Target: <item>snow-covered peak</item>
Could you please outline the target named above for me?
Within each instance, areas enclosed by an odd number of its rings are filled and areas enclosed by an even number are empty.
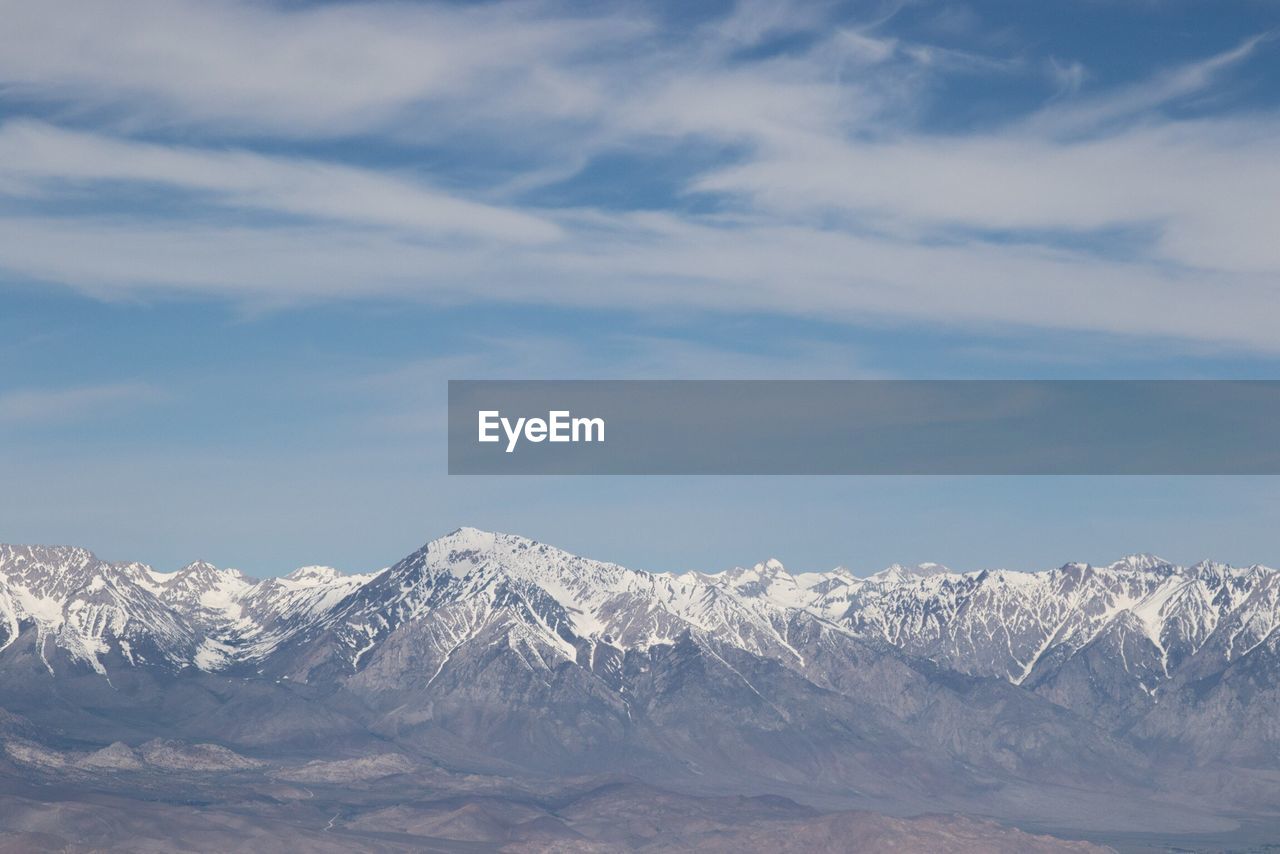
[[[825,572],[813,572],[799,573],[794,576],[796,582],[799,587],[818,597],[825,597],[842,592],[846,594],[850,591],[857,589],[866,583],[864,579],[859,578],[846,568],[841,566]]]
[[[541,584],[554,594],[554,588],[562,586],[604,588],[616,592],[627,589],[639,578],[648,577],[649,573],[582,557],[523,536],[461,528],[429,543],[398,566],[411,571],[422,565],[432,575],[446,573],[460,578],[477,575],[506,577]]]
[[[91,551],[80,547],[53,545],[24,545],[0,544],[0,568],[18,567],[27,564],[49,564],[76,565],[98,560]]]
[[[178,570],[169,572],[161,572],[138,564],[143,570],[144,583],[163,595],[162,591],[183,594],[193,592],[197,595],[204,590],[211,587],[234,583],[238,585],[249,585],[255,582],[241,571],[233,568],[220,568],[209,562],[200,560],[190,563]]]
[[[491,550],[499,537],[509,542],[520,541],[529,546],[538,545],[534,540],[514,535],[483,531],[476,528],[463,526],[444,536],[429,542],[424,549],[442,552],[483,552]]]
[[[132,661],[134,651],[152,661],[176,664],[189,656],[194,644],[192,628],[156,598],[150,568],[138,563],[109,564],[82,548],[0,545],[0,649],[14,642],[26,626],[33,627],[37,655],[52,674],[49,651],[105,674],[104,656],[115,655]]]
[[[143,584],[170,608],[206,636],[223,634],[243,619],[241,600],[255,587],[255,581],[237,569],[221,569],[206,561],[196,561],[175,572],[166,574],[148,573]],[[212,660],[207,652],[194,661],[200,666],[205,666]]]
[[[1108,566],[1110,570],[1149,572],[1159,572],[1167,574],[1178,569],[1175,565],[1155,555],[1147,553],[1136,553],[1124,557]]]
[[[718,579],[723,583],[731,585],[736,585],[762,582],[773,579],[783,579],[792,580],[792,576],[786,569],[782,562],[775,558],[769,558],[750,567],[737,567],[709,576]]]
[[[164,574],[152,572],[147,573],[148,578],[156,588],[155,592],[163,599],[178,601],[183,600],[197,601],[214,591],[220,591],[221,596],[234,596],[253,586],[254,581],[238,569],[231,568],[221,569],[206,561],[196,561],[174,572]]]
[[[828,571],[820,573],[804,573],[803,576],[818,576],[824,578],[836,579],[848,582],[857,582],[862,580],[850,569],[842,565],[839,565]]]
[[[100,575],[106,565],[87,549],[63,546],[42,546],[0,545],[0,575],[9,581],[40,596],[63,597],[73,589],[93,581],[95,576]]]
[[[814,595],[802,591],[778,560],[716,574],[648,572],[585,558],[521,536],[461,529],[432,542],[399,563],[344,605],[339,620],[353,662],[359,661],[380,637],[429,613],[446,625],[456,645],[462,625],[474,628],[491,619],[518,626],[525,637],[534,637],[567,660],[577,660],[579,644],[604,644],[618,650],[672,643],[689,632],[754,651],[787,649],[776,625],[785,623],[790,610],[803,607]]]
[[[780,560],[770,558],[749,568],[740,567],[712,576],[717,583],[734,592],[737,596],[748,599],[763,598],[784,607],[802,608],[814,598],[786,569]]]
[[[929,562],[909,566],[895,563],[884,569],[867,577],[865,581],[880,584],[896,584],[951,573],[949,568],[941,564]]]
[[[1201,560],[1187,569],[1187,574],[1194,576],[1205,576],[1222,577],[1237,574],[1242,571],[1226,563],[1209,560]]]
[[[325,584],[341,578],[344,574],[333,566],[302,566],[282,577],[289,581],[303,583]]]

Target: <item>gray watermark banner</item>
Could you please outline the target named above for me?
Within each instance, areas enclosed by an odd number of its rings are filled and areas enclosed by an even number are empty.
[[[1280,474],[1280,381],[454,381],[449,382],[448,464],[450,474],[699,475],[749,474],[866,475]]]

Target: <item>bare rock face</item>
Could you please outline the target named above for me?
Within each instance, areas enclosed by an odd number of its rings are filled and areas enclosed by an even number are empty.
[[[241,755],[224,747],[213,744],[190,744],[168,739],[155,739],[140,746],[138,751],[146,764],[157,768],[181,771],[235,771],[262,767],[264,763]]]
[[[396,753],[385,753],[348,759],[332,760],[316,760],[297,767],[287,768],[274,773],[279,779],[307,783],[346,783],[378,779],[414,771],[419,765],[403,755]]]
[[[4,740],[3,749],[10,759],[22,765],[54,769],[66,768],[74,763],[77,757],[69,756],[62,752],[47,747],[39,743],[17,738],[12,738]]]
[[[123,742],[116,741],[107,747],[91,753],[76,763],[82,768],[98,770],[112,770],[135,771],[144,768],[144,762],[137,752]]]

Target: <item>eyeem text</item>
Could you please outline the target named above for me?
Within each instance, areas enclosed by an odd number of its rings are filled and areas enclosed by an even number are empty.
[[[521,417],[514,420],[501,416],[500,410],[479,410],[478,415],[478,441],[482,443],[495,443],[501,441],[504,433],[506,440],[506,453],[511,453],[521,439],[535,443],[546,441],[555,442],[604,442],[604,418],[573,417],[569,410],[550,410],[546,419]]]

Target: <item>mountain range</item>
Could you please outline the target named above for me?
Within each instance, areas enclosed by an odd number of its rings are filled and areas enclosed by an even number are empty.
[[[408,808],[395,798],[351,805],[350,791],[418,791],[418,804],[479,792],[506,812],[461,841],[511,842],[511,811],[535,805],[585,847],[603,842],[563,818],[563,805],[599,786],[629,785],[649,805],[677,791],[689,803],[720,804],[727,796],[761,798],[736,825],[764,840],[782,820],[796,840],[854,816],[897,816],[911,834],[922,815],[977,816],[1007,832],[1077,838],[1119,847],[1159,840],[1263,840],[1280,819],[1280,572],[1263,566],[1178,565],[1140,554],[1103,566],[1074,563],[1043,572],[954,572],[938,564],[894,566],[863,579],[844,569],[792,574],[777,560],[715,573],[652,573],[583,558],[522,537],[463,528],[437,539],[385,570],[353,575],[315,566],[263,581],[201,562],[167,574],[138,563],[109,563],[80,548],[0,545],[0,779],[12,780],[14,799],[35,779],[72,790],[77,803],[110,780],[115,792],[203,791],[222,778],[221,790],[294,803],[278,789],[333,785],[346,844],[396,846],[359,825],[379,810]],[[772,815],[769,797],[815,813]],[[424,820],[419,810],[396,832],[410,839]],[[555,790],[556,805],[530,794]]]

